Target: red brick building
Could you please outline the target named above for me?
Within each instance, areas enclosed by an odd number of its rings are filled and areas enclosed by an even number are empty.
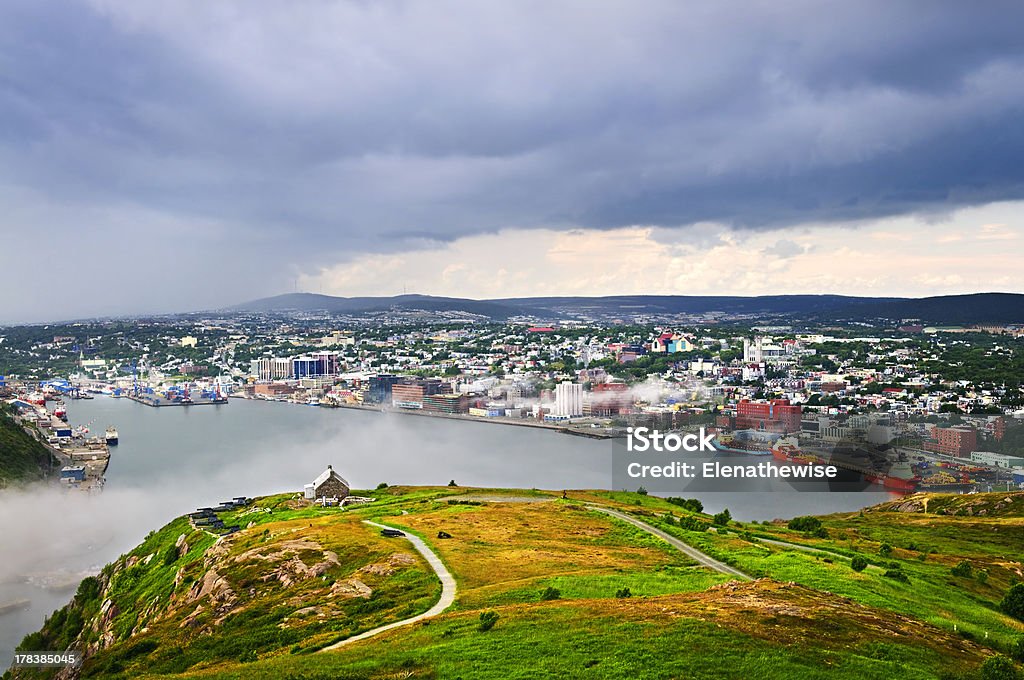
[[[946,455],[958,457],[969,457],[972,452],[977,449],[977,437],[976,432],[973,428],[965,426],[957,426],[946,428],[935,428],[933,432],[934,440],[926,443],[925,448]]]
[[[744,399],[739,402],[736,407],[735,424],[735,429],[751,429],[772,431],[786,433],[799,431],[801,422],[802,407],[798,405],[791,405],[788,399],[778,399],[765,402],[754,402]]]
[[[625,383],[601,383],[593,386],[592,390],[584,395],[583,414],[589,416],[609,416],[628,411],[632,405],[631,396]]]

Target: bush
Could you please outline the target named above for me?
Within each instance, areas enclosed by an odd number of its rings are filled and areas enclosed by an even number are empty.
[[[868,565],[867,560],[863,557],[858,555],[852,558],[851,563],[851,568],[856,572],[862,572]]]
[[[699,499],[693,498],[669,497],[665,499],[670,503],[691,511],[697,513],[703,512],[703,504]]]
[[[560,590],[550,586],[541,591],[540,598],[541,601],[548,601],[560,599],[561,595]]]
[[[620,589],[616,591],[615,597],[620,599],[625,598],[629,598],[633,596],[629,588],[625,587]]]
[[[486,632],[492,629],[500,618],[498,613],[493,611],[485,611],[480,614],[478,629],[481,632]]]
[[[1009,589],[999,605],[1002,611],[1008,615],[1019,620],[1024,621],[1024,583],[1017,583]]]
[[[1011,646],[1011,655],[1018,661],[1024,662],[1024,636],[1019,636]]]
[[[172,545],[167,547],[163,554],[162,561],[165,566],[173,565],[179,558],[179,553],[177,545]]]
[[[638,488],[636,493],[639,495],[643,496],[647,496],[648,495],[648,491],[642,486]]]
[[[985,660],[981,667],[981,676],[982,680],[1018,680],[1020,676],[1013,662],[1005,656],[994,656]]]
[[[905,583],[909,583],[909,579],[903,571],[899,569],[889,569],[884,572],[884,576],[891,579]]]
[[[890,556],[893,552],[893,549],[891,545],[887,543],[882,543],[879,548],[879,555],[886,557]]]
[[[706,523],[692,516],[681,516],[678,521],[679,526],[684,530],[702,532],[706,531],[707,525]]]
[[[730,511],[726,508],[721,512],[714,515],[713,514],[712,523],[718,526],[727,526],[731,520],[731,515]]]
[[[381,482],[376,486],[376,490],[380,490],[387,489],[390,485],[386,482]]]
[[[950,573],[956,577],[969,578],[971,577],[973,570],[971,563],[967,560],[963,560],[950,569]]]
[[[820,527],[814,531],[813,534],[815,537],[825,539],[829,538],[829,534],[828,530],[824,527]]]
[[[976,575],[977,581],[981,584],[986,584],[989,576],[988,572],[984,570],[979,570]]]
[[[805,532],[814,532],[823,527],[822,526],[821,522],[818,518],[811,516],[800,516],[790,520],[787,526],[791,530]]]
[[[453,478],[448,484],[449,487],[457,487],[456,481]]]

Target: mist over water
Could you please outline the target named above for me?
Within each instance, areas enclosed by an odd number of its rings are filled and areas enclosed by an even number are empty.
[[[454,478],[459,485],[554,489],[611,488],[611,443],[538,429],[345,409],[325,409],[291,404],[233,400],[229,405],[152,408],[131,401],[101,398],[68,403],[70,422],[99,432],[112,423],[118,428],[121,444],[113,449],[104,492],[91,496],[48,487],[0,495],[0,604],[30,599],[29,608],[0,616],[0,664],[5,668],[22,636],[41,627],[44,617],[70,600],[79,580],[138,544],[146,534],[181,514],[234,497],[298,491],[330,464],[357,489],[371,489],[378,484],[444,485]],[[735,519],[748,520],[855,509],[885,500],[885,493],[712,493],[697,494],[712,513],[728,506]]]

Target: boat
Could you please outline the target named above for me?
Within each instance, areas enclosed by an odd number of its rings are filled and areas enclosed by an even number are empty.
[[[713,442],[715,450],[731,453],[738,453],[750,455],[770,455],[770,444],[767,442],[760,442],[749,439],[744,439],[728,434],[724,434],[716,437]]]
[[[804,465],[808,465],[819,464],[824,462],[819,456],[809,453],[804,452],[799,448],[798,441],[795,437],[785,437],[780,439],[770,448],[770,452],[775,460],[786,463]]]
[[[887,472],[876,472],[865,474],[865,478],[868,482],[881,485],[888,489],[907,492],[916,490],[920,483],[921,478],[917,476],[909,462],[903,460],[892,464]]]
[[[113,446],[118,444],[119,440],[119,435],[117,430],[113,426],[109,426],[105,432],[105,441],[108,446]]]
[[[61,402],[56,405],[53,412],[54,416],[62,420],[67,421],[68,415],[65,405]]]

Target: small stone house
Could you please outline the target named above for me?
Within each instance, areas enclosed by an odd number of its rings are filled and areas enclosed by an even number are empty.
[[[308,500],[315,500],[321,498],[336,498],[340,501],[349,495],[350,487],[348,482],[334,471],[332,466],[328,465],[327,469],[322,473],[311,483],[304,486],[304,497]]]

